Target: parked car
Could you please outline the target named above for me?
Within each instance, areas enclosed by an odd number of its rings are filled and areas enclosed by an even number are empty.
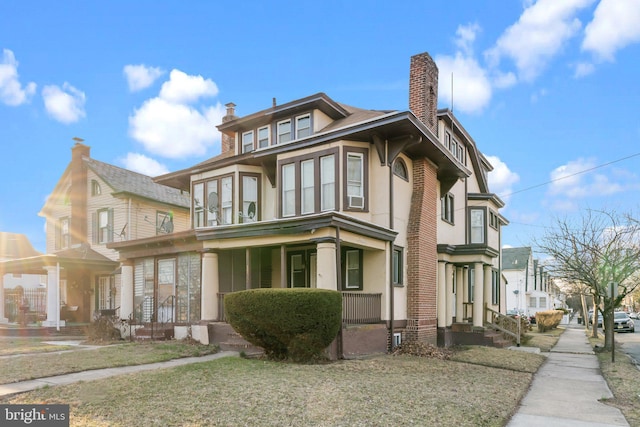
[[[629,315],[630,318],[633,319],[637,320],[640,319],[640,313],[632,312],[630,312]]]
[[[598,314],[597,327],[602,327],[603,323],[603,320],[602,315],[599,311]],[[588,313],[588,323],[591,325],[593,322],[593,310],[589,310]]]
[[[635,332],[634,322],[627,313],[623,312],[614,312],[614,332],[620,332],[624,331],[629,332]]]

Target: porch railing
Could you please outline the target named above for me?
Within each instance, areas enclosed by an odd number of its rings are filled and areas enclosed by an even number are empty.
[[[519,346],[521,337],[525,332],[520,317],[516,318],[502,314],[490,308],[485,303],[485,325],[497,330],[509,336],[515,340],[517,345]]]
[[[14,289],[4,289],[5,301],[0,301],[4,306],[5,317],[11,322],[29,323],[46,319],[46,303],[47,293],[46,289],[36,288],[23,288],[19,287]]]
[[[344,324],[368,324],[381,322],[381,307],[382,293],[373,294],[354,292],[342,292],[343,299],[342,320]],[[218,315],[217,321],[226,321],[224,309],[224,297],[227,293],[217,293]]]

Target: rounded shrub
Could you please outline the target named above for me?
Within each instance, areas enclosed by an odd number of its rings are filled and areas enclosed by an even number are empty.
[[[264,349],[267,356],[274,359],[289,359],[299,362],[309,361],[321,355],[324,349],[329,346],[341,328],[342,296],[338,291],[319,289],[254,289],[227,294],[224,299],[225,313],[228,323],[247,341]]]

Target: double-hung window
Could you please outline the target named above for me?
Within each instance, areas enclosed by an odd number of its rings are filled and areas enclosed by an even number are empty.
[[[485,208],[470,208],[470,243],[475,244],[481,244],[485,243]]]
[[[281,181],[282,193],[282,217],[294,216],[296,212],[296,184],[295,163],[290,163],[282,166],[282,177]]]
[[[97,211],[97,221],[96,225],[97,233],[97,243],[100,244],[108,243],[112,241],[113,229],[113,209],[102,209]]]
[[[361,290],[363,286],[362,280],[363,276],[362,261],[362,251],[359,249],[345,248],[343,251],[343,287],[347,290]]]
[[[233,180],[231,176],[227,176],[220,179],[220,183],[221,205],[221,213],[220,224],[233,224]]]
[[[296,117],[296,139],[304,138],[305,137],[311,135],[311,122],[310,113],[305,115]]]
[[[454,196],[450,193],[446,193],[441,199],[441,216],[442,220],[446,221],[452,224],[454,223]]]
[[[241,188],[240,188],[242,203],[242,211],[240,217],[242,223],[255,222],[259,220],[259,176],[251,174],[241,174]]]
[[[204,182],[200,182],[193,185],[193,222],[195,228],[231,224],[233,223],[233,176],[224,176]]]
[[[291,119],[286,119],[288,120],[281,121],[277,123],[277,144],[289,142],[292,138],[292,123]]]
[[[246,153],[250,152],[254,150],[254,131],[252,130],[253,131],[244,132],[242,135],[242,153]]]
[[[335,170],[335,154],[330,155],[321,157],[320,159],[321,177],[320,175],[321,183],[321,211],[335,210],[335,181],[336,177]]]
[[[193,224],[194,228],[204,227],[205,226],[204,189],[204,183],[196,183],[193,188],[192,208],[193,216]]]
[[[56,249],[64,249],[70,247],[70,221],[68,217],[60,218],[59,222],[56,239],[57,239],[56,244]]]
[[[393,284],[400,286],[403,284],[403,249],[399,247],[394,247],[393,252],[393,261],[392,276]]]
[[[345,160],[345,208],[349,210],[362,210],[366,209],[366,190],[365,192],[367,170],[366,161],[366,150],[350,148],[346,151]]]
[[[315,187],[314,183],[315,179],[314,168],[314,159],[311,159],[300,162],[301,172],[301,189],[302,193],[301,198],[301,214],[307,214],[315,212]]]
[[[258,148],[265,148],[269,146],[269,126],[263,126],[265,127],[258,128],[257,133],[258,144]]]

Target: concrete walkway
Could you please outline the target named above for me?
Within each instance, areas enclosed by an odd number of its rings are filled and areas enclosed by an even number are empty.
[[[34,390],[46,386],[66,385],[80,381],[89,381],[106,378],[114,376],[158,369],[170,368],[187,364],[205,362],[224,357],[238,356],[238,352],[224,351],[219,353],[198,357],[192,357],[176,359],[167,361],[140,365],[109,368],[91,370],[68,374],[32,380],[0,385],[0,396],[5,396]]]
[[[601,399],[614,397],[600,372],[599,363],[589,343],[582,326],[570,324],[548,355],[546,361],[536,373],[528,393],[523,399],[516,413],[506,426],[510,427],[587,427],[630,426],[619,409],[600,402]]]

